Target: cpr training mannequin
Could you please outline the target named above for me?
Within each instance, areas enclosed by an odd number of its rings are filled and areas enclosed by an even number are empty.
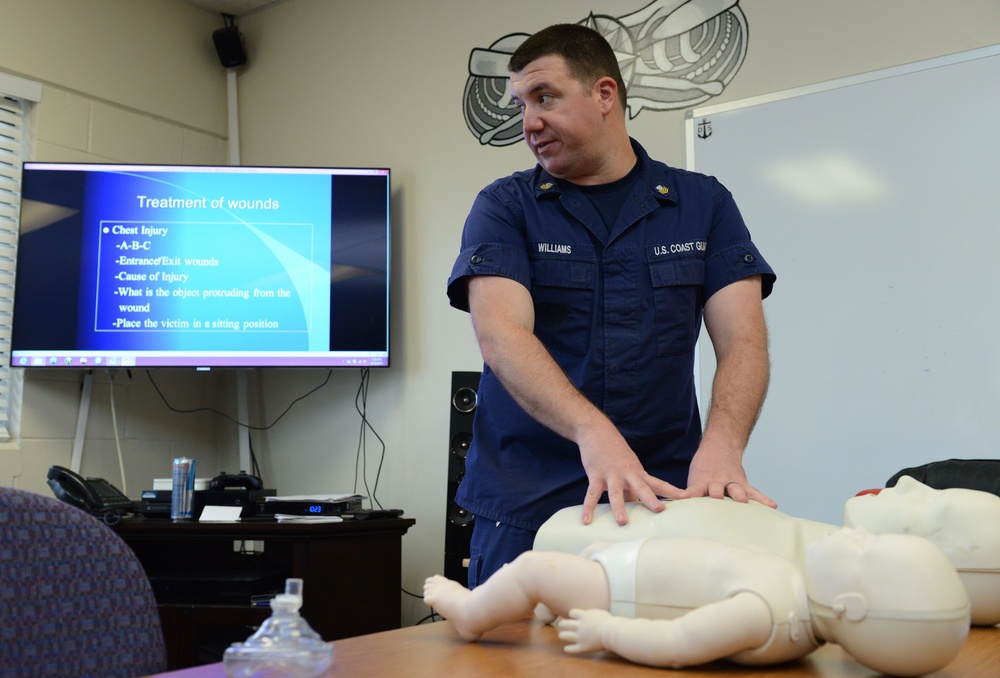
[[[845,506],[845,524],[850,527],[863,526],[873,533],[911,534],[928,538],[951,560],[966,588],[972,607],[972,624],[989,627],[1000,622],[1000,529],[1000,497],[981,491],[962,489],[933,489],[910,477],[901,477],[895,487],[849,499]],[[804,563],[806,547],[836,530],[839,526],[797,518],[753,502],[746,504],[703,497],[668,502],[664,511],[655,514],[639,504],[628,504],[629,520],[625,526],[617,525],[607,505],[599,505],[591,524],[584,526],[579,519],[580,507],[570,507],[558,512],[542,525],[535,538],[534,549],[578,554],[589,544],[599,541],[617,542],[651,536],[699,536],[739,545],[755,545],[800,566]]]
[[[941,669],[959,653],[969,630],[969,601],[953,567],[941,551],[925,539],[904,535],[872,535],[863,529],[841,528],[808,548],[804,569],[763,550],[695,537],[656,537],[594,546],[589,556],[536,550],[524,553],[473,590],[438,575],[427,579],[424,589],[425,602],[451,622],[464,639],[473,640],[502,623],[525,618],[540,602],[559,617],[559,634],[570,654],[609,650],[631,661],[654,666],[678,668],[723,659],[746,665],[774,664],[805,656],[827,641],[838,643],[864,666],[893,675],[919,675]]]
[[[845,526],[863,526],[875,534],[911,534],[925,537],[937,546],[952,563],[965,587],[972,606],[972,624],[980,626],[990,626],[1000,623],[1000,511],[1000,496],[988,492],[962,488],[934,489],[908,476],[899,479],[894,487],[883,489],[877,494],[866,494],[849,499],[845,505]]]

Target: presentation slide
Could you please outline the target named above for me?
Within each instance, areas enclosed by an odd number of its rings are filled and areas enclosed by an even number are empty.
[[[85,247],[93,248],[93,256],[84,257],[83,280],[95,280],[93,293],[80,299],[82,315],[93,320],[79,325],[79,345],[113,348],[125,341],[132,349],[209,350],[325,350],[329,337],[330,221],[330,177],[321,175],[241,175],[197,173],[153,176],[125,172],[96,174],[86,177]]]

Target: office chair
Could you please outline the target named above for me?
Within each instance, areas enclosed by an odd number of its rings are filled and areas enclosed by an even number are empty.
[[[0,678],[131,677],[166,671],[166,651],[156,604],[148,578],[134,553],[111,529],[86,512],[52,498],[14,488],[0,487]]]

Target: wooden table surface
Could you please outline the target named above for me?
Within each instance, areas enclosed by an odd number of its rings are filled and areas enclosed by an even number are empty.
[[[420,677],[446,678],[462,676],[513,678],[570,676],[574,678],[661,675],[671,671],[632,664],[611,654],[577,656],[565,654],[555,628],[530,620],[500,626],[475,644],[460,639],[448,622],[433,623],[334,641],[335,662],[324,678]],[[826,677],[846,678],[878,675],[856,662],[838,646],[826,645],[802,660],[780,665],[750,668],[723,662],[673,672],[682,678],[729,677],[767,678]],[[959,656],[942,671],[932,674],[935,678],[975,678],[1000,675],[1000,627],[972,628],[969,639]],[[161,674],[165,678],[225,678],[221,663]]]

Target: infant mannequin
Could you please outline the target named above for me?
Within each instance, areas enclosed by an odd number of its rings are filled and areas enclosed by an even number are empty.
[[[964,489],[935,490],[906,475],[894,487],[849,499],[845,506],[845,524],[850,527],[861,526],[876,534],[910,534],[925,537],[941,549],[958,571],[972,605],[972,624],[990,626],[1000,623],[1000,530],[994,529],[1000,522],[1000,497],[989,493]],[[807,547],[840,527],[798,518],[753,502],[747,504],[701,497],[668,502],[665,511],[653,513],[640,504],[628,504],[629,522],[623,526],[618,525],[606,504],[599,505],[589,526],[580,524],[580,507],[569,507],[554,514],[537,532],[534,549],[578,553],[589,544],[599,541],[619,542],[650,536],[699,536],[737,545],[755,545],[802,567]]]
[[[962,488],[934,489],[908,476],[902,476],[894,487],[881,490],[878,494],[856,496],[845,503],[845,526],[863,526],[874,534],[911,534],[925,537],[940,548],[956,569],[965,587],[972,606],[972,624],[979,626],[990,626],[1000,623],[1000,528],[1000,496],[987,492]]]
[[[805,656],[827,641],[838,643],[868,668],[896,675],[919,675],[940,669],[956,656],[968,635],[969,601],[953,567],[941,551],[924,539],[903,535],[872,535],[863,529],[842,528],[820,539],[808,549],[804,570],[766,551],[695,537],[654,537],[596,547],[590,556],[534,550],[523,554],[472,591],[439,575],[426,580],[425,601],[453,624],[464,639],[475,640],[494,626],[528,616],[539,602],[561,617],[558,625],[568,653],[585,653],[608,650],[636,663],[676,668],[725,659],[747,665],[773,664]]]

